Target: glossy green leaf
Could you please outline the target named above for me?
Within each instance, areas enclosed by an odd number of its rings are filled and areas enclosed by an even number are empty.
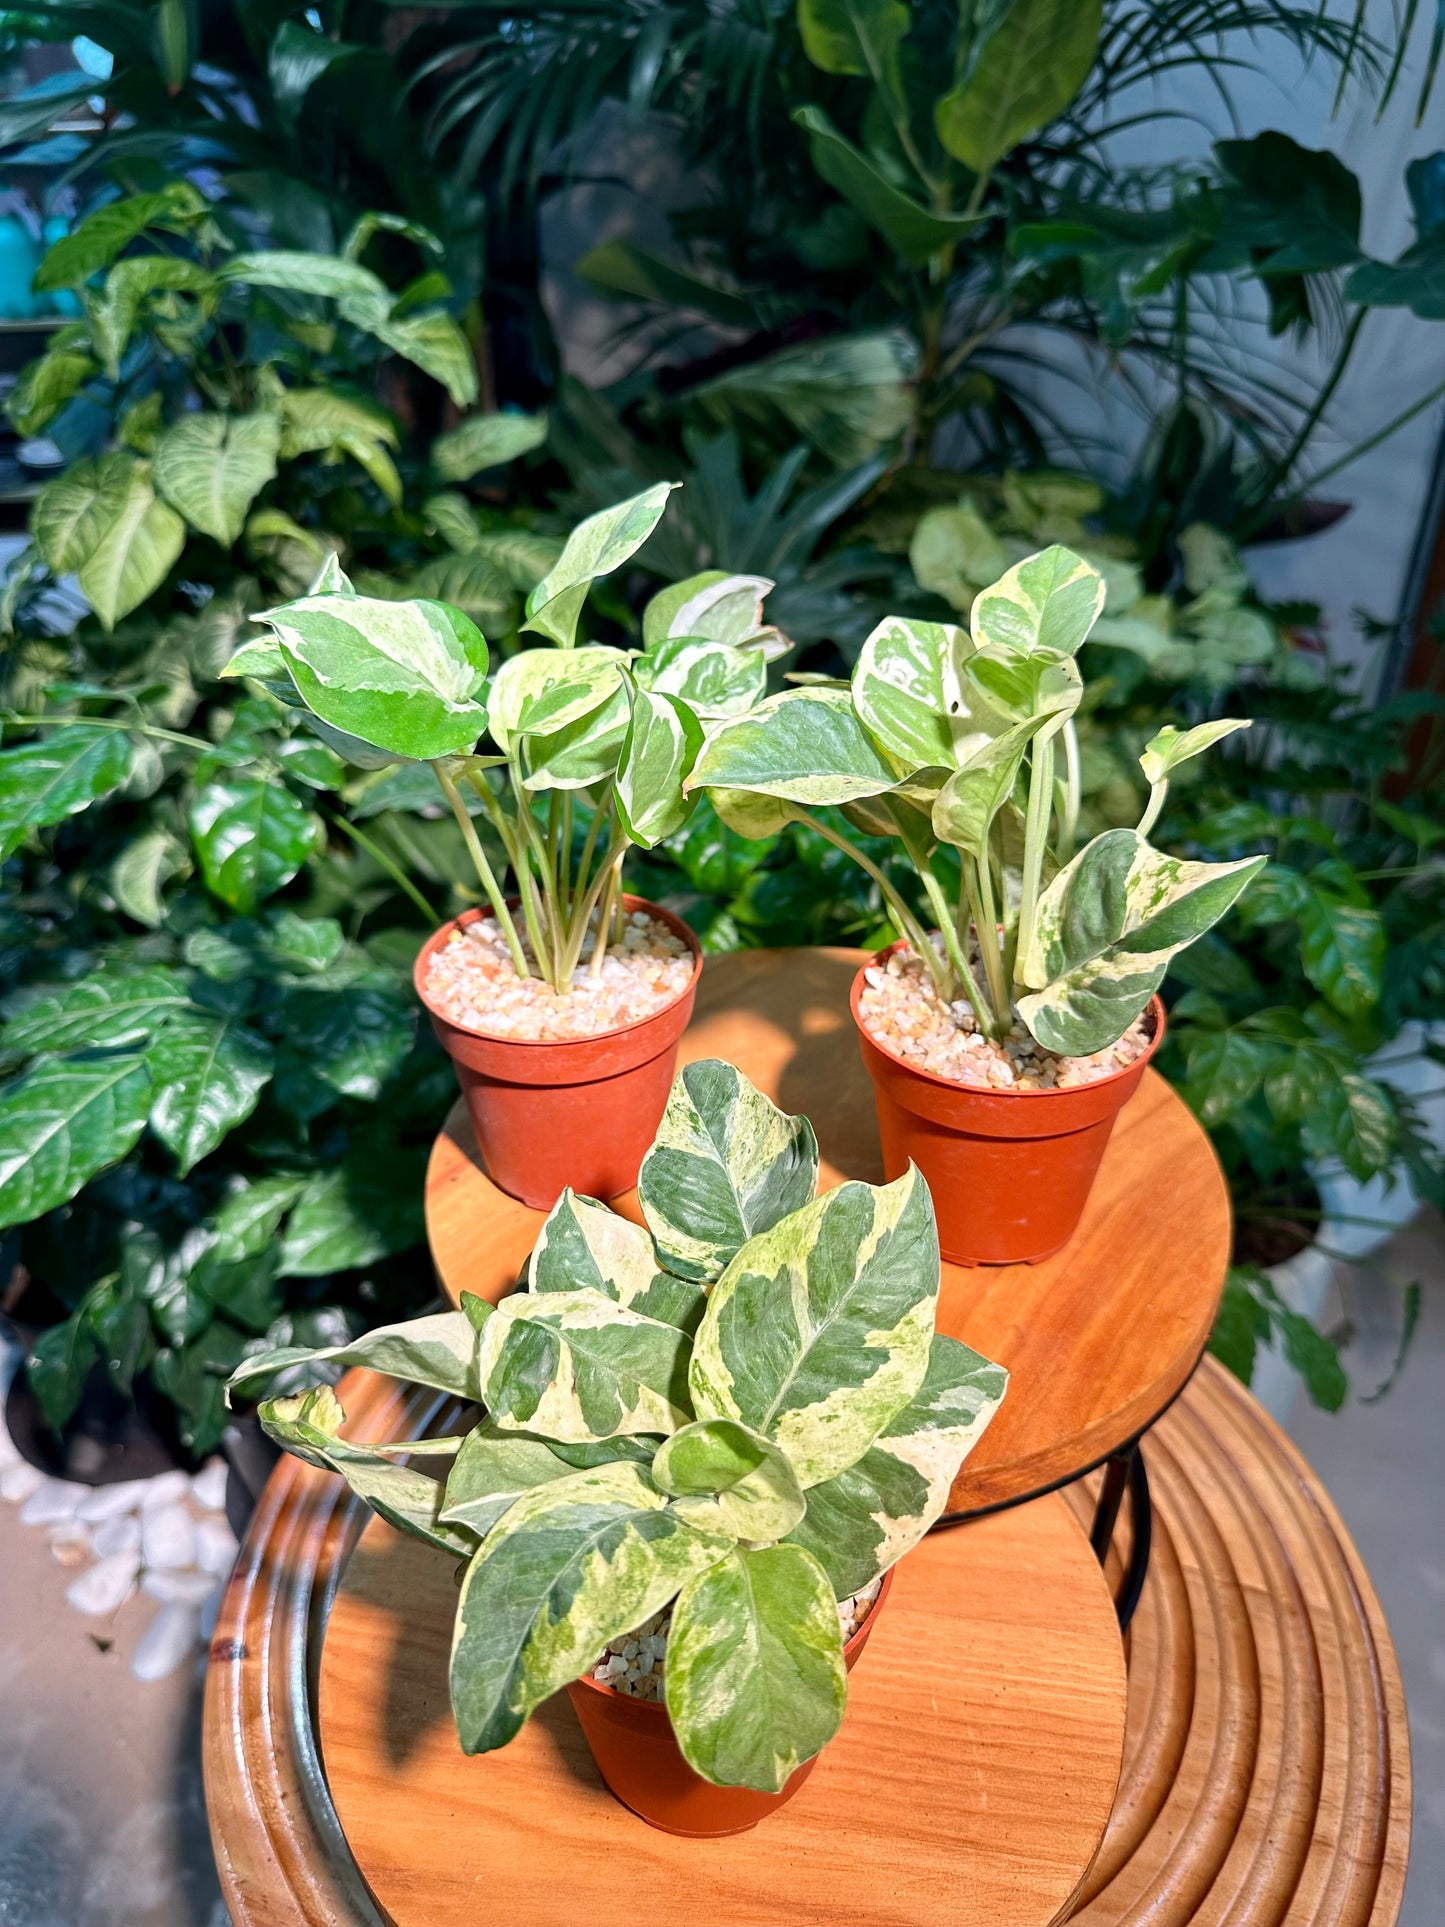
[[[346,1414],[329,1386],[263,1402],[257,1411],[264,1431],[279,1444],[314,1466],[340,1474],[354,1492],[388,1523],[444,1552],[468,1559],[476,1548],[476,1536],[464,1525],[441,1520],[443,1485],[424,1473],[393,1464],[386,1456],[353,1445],[338,1435]]]
[[[389,293],[383,295],[342,295],[339,308],[344,319],[381,341],[395,353],[416,365],[443,387],[458,408],[468,408],[477,398],[479,386],[475,359],[467,337],[450,315],[435,309],[424,313],[401,312]]]
[[[733,1066],[714,1058],[687,1064],[676,1075],[656,1137],[643,1162],[637,1188],[643,1213],[664,1264],[681,1277],[704,1281],[718,1278],[742,1246],[812,1200],[819,1166],[816,1138],[808,1119],[784,1114]]]
[[[425,1236],[422,1202],[425,1156],[421,1148],[402,1150],[381,1134],[376,1143],[355,1142],[342,1162],[311,1177],[288,1220],[281,1256],[282,1276],[319,1277],[368,1264],[417,1244]]]
[[[114,452],[95,461],[82,457],[40,490],[31,513],[31,536],[48,567],[56,574],[74,573],[93,553],[112,518],[116,501],[124,495],[133,460],[127,453]]]
[[[343,1096],[375,1103],[384,1086],[404,1062],[416,1036],[415,1004],[389,984],[362,980],[334,989],[299,985],[287,991],[281,1007],[284,1035],[277,1067],[277,1092],[284,1106],[297,1116],[309,1119]],[[324,967],[318,959],[292,951],[287,961],[309,969]]]
[[[852,1181],[829,1191],[744,1244],[714,1287],[694,1345],[689,1381],[698,1417],[735,1417],[782,1445],[805,1489],[822,1482],[854,1463],[922,1384],[928,1362],[940,1275],[937,1235],[929,1189],[914,1166],[902,1178],[882,1188]]]
[[[848,1693],[837,1607],[825,1573],[813,1556],[794,1544],[758,1550],[737,1549],[686,1583],[674,1608],[667,1655],[667,1703],[677,1741],[690,1767],[713,1783],[779,1792],[799,1765],[816,1754],[839,1730]]]
[[[568,1186],[545,1220],[528,1265],[528,1288],[535,1293],[594,1290],[646,1316],[690,1332],[694,1330],[706,1302],[700,1286],[661,1270],[648,1232],[593,1200],[576,1195]]]
[[[451,1700],[463,1752],[487,1752],[508,1743],[540,1701],[588,1670],[611,1639],[639,1624],[667,1603],[684,1583],[720,1557],[726,1545],[689,1527],[665,1502],[638,1466],[613,1463],[543,1485],[519,1498],[484,1540],[464,1579],[458,1607],[450,1667]]]
[[[485,640],[470,619],[442,603],[421,599],[394,601],[328,592],[303,598],[265,613],[299,693],[309,709],[327,725],[388,753],[426,760],[471,750],[488,722],[479,696],[489,661]]]
[[[359,1366],[478,1401],[480,1392],[477,1374],[477,1332],[463,1311],[449,1311],[378,1327],[343,1344],[318,1348],[289,1346],[254,1353],[242,1361],[229,1379],[229,1392],[247,1394],[279,1372],[301,1365],[349,1367]]]
[[[190,1004],[185,981],[179,973],[162,965],[95,973],[29,1003],[5,1024],[2,1041],[6,1052],[18,1055],[120,1046],[149,1040],[170,1015]]]
[[[703,726],[689,707],[675,696],[642,688],[629,679],[629,719],[617,766],[615,795],[620,822],[631,842],[649,849],[681,828],[691,811],[692,801],[684,795],[683,785],[694,767],[703,742]]]
[[[1309,888],[1299,906],[1300,958],[1306,977],[1342,1016],[1358,1019],[1373,1010],[1382,995],[1387,954],[1387,933],[1378,911],[1370,906],[1351,903],[1327,888]]]
[[[1215,743],[1240,730],[1251,727],[1251,721],[1240,719],[1219,719],[1181,732],[1169,724],[1155,734],[1139,757],[1140,767],[1146,779],[1151,785],[1166,779],[1182,763],[1202,753]]]
[[[276,249],[254,254],[237,254],[228,260],[221,271],[224,280],[322,298],[361,300],[374,298],[383,301],[389,311],[392,297],[380,278],[360,264],[332,255],[292,250]]]
[[[868,1450],[848,1468],[808,1491],[806,1517],[788,1536],[819,1559],[839,1600],[860,1591],[896,1563],[931,1528],[944,1509],[960,1467],[996,1413],[1007,1386],[1008,1374],[954,1339],[934,1333],[921,1388],[889,1422]]]
[[[652,1461],[652,1477],[660,1489],[671,1497],[678,1514],[704,1530],[750,1542],[767,1543],[786,1537],[802,1520],[808,1505],[790,1462],[780,1446],[732,1419],[719,1418],[696,1421],[665,1440]]]
[[[1043,651],[1072,657],[1089,635],[1104,606],[1105,586],[1101,574],[1072,551],[1057,544],[1024,559],[974,599],[970,620],[975,647],[1022,655]]]
[[[479,1371],[485,1404],[497,1425],[508,1431],[524,1430],[569,1442],[585,1443],[620,1434],[669,1433],[692,1418],[687,1391],[688,1337],[676,1327],[645,1316],[596,1290],[515,1294],[503,1300],[480,1334]]]
[[[708,737],[687,786],[690,790],[721,788],[753,791],[810,806],[844,803],[893,789],[900,778],[860,721],[847,692],[804,688],[769,698],[748,715],[724,724]]]
[[[239,540],[249,508],[258,493],[276,474],[281,431],[280,418],[268,413],[233,416],[205,413],[186,416],[161,436],[152,459],[156,489],[191,525],[227,549]]]
[[[1145,1007],[1163,979],[1171,956],[1195,941],[1223,916],[1266,862],[1262,856],[1219,865],[1193,862],[1156,853],[1134,830],[1116,829],[1098,836],[1053,879],[1040,898],[1032,940],[1020,968],[1030,992],[1017,1005],[1033,1036],[1048,1050],[1071,1055],[1091,1054],[1116,1040]]]
[[[502,465],[544,444],[548,433],[547,417],[510,413],[474,415],[436,439],[431,448],[431,461],[439,476],[447,482],[466,481],[481,471]]]
[[[526,627],[546,636],[566,649],[572,646],[581,609],[591,582],[614,571],[632,557],[651,535],[666,508],[668,495],[677,484],[663,482],[588,518],[573,531],[554,567],[528,598]]]
[[[195,261],[153,254],[124,259],[111,270],[101,291],[88,297],[87,308],[90,331],[95,350],[112,379],[119,379],[120,363],[145,309],[149,295],[189,295],[209,307],[214,300],[218,277]]]
[[[250,1115],[272,1073],[273,1047],[234,1016],[193,1007],[174,1014],[145,1054],[155,1088],[149,1120],[156,1135],[174,1153],[181,1177],[219,1146],[230,1130]]]
[[[63,347],[53,345],[48,352],[22,370],[5,403],[5,412],[18,434],[27,438],[39,435],[97,371],[98,364],[82,342]]]
[[[33,280],[37,293],[79,286],[110,266],[131,243],[153,224],[182,229],[206,209],[206,201],[188,181],[174,181],[154,193],[141,194],[111,201],[89,213],[49,249]]]
[[[49,731],[37,739],[0,751],[0,858],[8,857],[33,829],[47,827],[81,811],[122,784],[129,774],[133,752],[126,734],[79,722]]]
[[[910,9],[900,0],[798,0],[797,20],[805,52],[814,65],[831,74],[871,78],[877,84],[895,69],[898,46],[910,29]]]
[[[967,73],[937,103],[934,122],[943,147],[977,174],[986,175],[1027,136],[1045,127],[1068,107],[1092,68],[1098,48],[1102,21],[1102,0],[1013,0],[993,17],[998,21]]]
[[[203,878],[210,892],[242,915],[248,915],[295,876],[321,841],[318,821],[282,784],[251,776],[233,776],[204,785],[190,807],[190,830]]]
[[[151,1093],[150,1074],[143,1060],[135,1055],[41,1059],[26,1074],[0,1088],[0,1226],[26,1223],[70,1199],[83,1185],[130,1150],[144,1129]]]
[[[987,216],[965,213],[939,214],[897,186],[880,171],[868,157],[838,131],[822,108],[811,105],[794,110],[792,118],[810,137],[811,159],[819,176],[838,191],[857,213],[911,265],[921,266],[942,249],[956,246],[982,225]]]

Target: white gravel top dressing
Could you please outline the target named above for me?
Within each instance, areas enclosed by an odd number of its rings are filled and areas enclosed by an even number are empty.
[[[540,1043],[598,1036],[656,1014],[684,993],[693,973],[693,956],[687,945],[666,924],[642,911],[628,913],[621,940],[609,940],[597,976],[590,974],[596,927],[587,935],[570,991],[559,995],[540,976],[518,979],[498,923],[490,915],[471,922],[431,954],[426,981],[427,995],[438,1013],[459,1027],[501,1037]]]
[[[1073,1057],[1050,1054],[1016,1021],[1005,1042],[995,1043],[977,1032],[972,1008],[965,998],[948,1005],[940,998],[923,963],[911,949],[899,949],[882,965],[869,966],[860,1006],[869,1033],[879,1044],[918,1069],[971,1087],[1033,1091],[1072,1088],[1115,1074],[1140,1058],[1153,1039],[1146,1011],[1116,1043],[1091,1056]]]
[[[670,1604],[633,1631],[614,1639],[592,1670],[592,1679],[630,1697],[661,1702],[664,1698],[665,1658],[673,1609]],[[863,1623],[877,1598],[882,1582],[881,1577],[853,1596],[840,1602],[837,1607],[843,1640],[847,1642]]]

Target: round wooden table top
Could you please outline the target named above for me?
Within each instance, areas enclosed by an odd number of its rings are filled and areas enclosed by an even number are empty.
[[[950,1512],[977,1512],[1021,1501],[1077,1478],[1148,1428],[1179,1393],[1202,1354],[1218,1308],[1232,1239],[1228,1191],[1208,1139],[1181,1099],[1151,1070],[1118,1119],[1078,1233],[1063,1251],[1035,1265],[967,1268],[944,1263],[937,1327],[1010,1369],[1013,1391],[964,1465],[949,1499]],[[848,1008],[848,989],[863,953],[844,950],[741,951],[708,959],[701,977],[693,1022],[681,1041],[680,1062],[715,1056],[732,1062],[784,1109],[810,1117],[820,1142],[822,1187],[855,1177],[879,1183],[883,1177],[872,1092]],[[494,1302],[515,1287],[545,1216],[498,1191],[481,1168],[465,1106],[458,1101],[433,1149],[426,1181],[426,1227],[440,1282],[454,1303],[464,1289]],[[635,1191],[615,1201],[619,1211],[640,1219]]]
[[[963,1894],[969,1919],[995,1927],[1044,1927],[1064,1915],[1093,1861],[1110,1815],[1122,1757],[1127,1691],[1122,1647],[1105,1579],[1065,1501],[1057,1497],[931,1537],[899,1564],[888,1606],[851,1677],[845,1724],[796,1798],[749,1833],[720,1840],[681,1839],[649,1827],[614,1799],[601,1780],[566,1695],[555,1695],[504,1750],[468,1760],[457,1745],[448,1699],[447,1666],[457,1596],[450,1560],[373,1520],[341,1577],[322,1649],[319,1690],[321,1752],[338,1817],[360,1871],[394,1927],[472,1927],[481,1919],[543,1927],[673,1927],[689,1919],[726,1927],[865,1920],[873,1927],[957,1927]]]

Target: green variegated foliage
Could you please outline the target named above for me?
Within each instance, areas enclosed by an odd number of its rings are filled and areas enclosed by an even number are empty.
[[[288,1450],[339,1473],[384,1519],[465,1559],[451,1658],[451,1697],[461,1744],[470,1753],[504,1746],[543,1698],[590,1670],[609,1642],[672,1603],[665,1701],[684,1758],[711,1782],[775,1791],[838,1730],[848,1690],[836,1604],[884,1574],[938,1519],[958,1469],[1004,1397],[1007,1373],[935,1329],[940,1264],[931,1198],[916,1169],[885,1188],[850,1182],[815,1198],[818,1164],[812,1127],[777,1110],[730,1066],[709,1060],[680,1072],[640,1186],[647,1230],[568,1190],[546,1219],[521,1289],[492,1306],[465,1294],[462,1309],[379,1329],[348,1345],[305,1354],[290,1348],[253,1357],[232,1382],[241,1389],[298,1366],[358,1364],[457,1394],[484,1414],[464,1436],[380,1446],[341,1439],[342,1409],[327,1386],[262,1403],[262,1424]],[[396,1458],[451,1458],[444,1483]]]
[[[713,727],[685,787],[710,790],[720,816],[744,834],[764,834],[787,820],[806,823],[856,859],[869,874],[946,1002],[966,996],[985,1035],[999,1039],[1020,1019],[1041,1045],[1061,1055],[1092,1055],[1123,1035],[1159,988],[1171,958],[1210,930],[1264,865],[1261,857],[1214,865],[1161,856],[1144,841],[1165,802],[1171,770],[1247,724],[1233,719],[1159,733],[1139,758],[1151,795],[1137,829],[1105,831],[1075,855],[1081,795],[1081,756],[1074,720],[1085,691],[1076,658],[1105,608],[1106,580],[1092,564],[1058,544],[1019,560],[992,584],[969,592],[969,627],[892,617],[877,626],[860,653],[848,690],[804,688]],[[812,811],[838,804],[857,830],[896,838],[916,870],[938,937],[866,851]]]
[[[552,645],[514,653],[491,674],[487,641],[462,611],[435,600],[385,601],[359,594],[331,559],[308,595],[264,613],[271,635],[238,651],[227,673],[251,678],[308,717],[331,749],[363,767],[430,763],[519,977],[538,970],[559,993],[568,991],[589,939],[594,973],[622,913],[621,868],[629,847],[650,848],[682,828],[696,804],[684,788],[703,747],[706,724],[751,710],[764,694],[767,660],[787,646],[761,619],[762,578],[704,574],[666,588],[646,612],[641,652],[579,642],[579,626],[592,584],[628,563],[656,530],[673,484],[659,484],[580,523],[528,598],[526,626]],[[487,818],[506,860],[500,871],[471,821],[478,808]],[[507,771],[507,792],[493,786],[491,769]]]

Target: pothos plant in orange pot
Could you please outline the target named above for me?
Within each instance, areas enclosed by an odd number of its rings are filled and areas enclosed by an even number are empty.
[[[1085,687],[1075,658],[1104,605],[1102,576],[1070,550],[1055,546],[1023,560],[973,600],[969,628],[890,617],[868,637],[849,685],[791,690],[712,730],[684,787],[709,790],[719,814],[743,835],[762,836],[800,819],[853,856],[874,878],[904,937],[858,973],[851,999],[877,1101],[886,1175],[896,1176],[915,1160],[934,1190],[944,1256],[959,1263],[1035,1261],[1062,1247],[1076,1228],[1118,1111],[1133,1093],[1163,1036],[1165,1017],[1158,991],[1171,957],[1205,933],[1233,904],[1266,859],[1202,863],[1160,853],[1147,842],[1175,767],[1247,723],[1229,718],[1157,733],[1140,757],[1151,795],[1137,827],[1110,829],[1075,851],[1081,774],[1073,720]],[[859,830],[898,839],[917,874],[936,928],[930,930],[868,854],[814,810],[836,804]]]
[[[332,749],[415,798],[420,783],[455,815],[484,903],[437,931],[416,960],[415,987],[456,1067],[488,1172],[505,1191],[546,1210],[567,1184],[604,1198],[630,1189],[665,1103],[679,1037],[690,1015],[702,957],[695,937],[671,912],[625,894],[621,870],[630,847],[649,848],[681,826],[694,806],[683,790],[709,724],[754,706],[764,693],[767,659],[789,645],[760,621],[766,580],[711,572],[665,588],[646,609],[640,651],[579,641],[579,625],[591,584],[628,562],[659,523],[672,484],[662,483],[581,523],[528,601],[526,626],[544,641],[492,667],[485,637],[465,614],[441,601],[360,596],[332,560],[307,595],[259,616],[271,633],[238,651],[225,673],[252,679],[304,714]]]
[[[939,1517],[956,1472],[1004,1397],[1007,1373],[934,1328],[941,1270],[931,1197],[915,1167],[885,1187],[852,1181],[817,1196],[818,1150],[811,1124],[777,1109],[730,1064],[706,1059],[680,1071],[638,1185],[645,1229],[568,1190],[545,1221],[522,1288],[495,1306],[464,1293],[461,1309],[375,1330],[344,1348],[264,1352],[245,1362],[231,1386],[253,1388],[281,1369],[358,1364],[453,1393],[482,1409],[463,1436],[371,1445],[341,1439],[342,1407],[328,1385],[261,1404],[261,1423],[286,1449],[341,1474],[382,1517],[464,1562],[450,1665],[451,1703],[465,1753],[504,1747],[542,1700],[566,1686],[604,1778],[622,1801],[663,1829],[699,1836],[745,1831],[796,1792],[845,1715],[848,1673],[880,1617],[893,1567]],[[394,1460],[409,1451],[452,1458],[444,1484]]]

